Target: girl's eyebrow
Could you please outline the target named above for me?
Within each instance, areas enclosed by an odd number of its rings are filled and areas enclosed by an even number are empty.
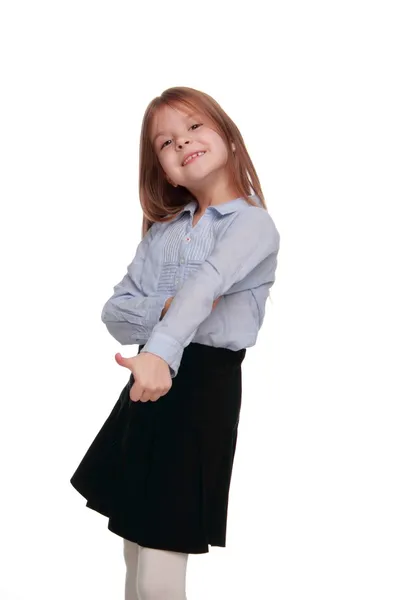
[[[155,140],[160,136],[162,135],[166,135],[165,132],[161,131],[159,132],[158,132],[154,138],[152,143],[154,144]],[[195,113],[191,113],[185,116],[187,117],[185,118],[189,119],[198,114],[196,113],[198,112],[193,112]]]

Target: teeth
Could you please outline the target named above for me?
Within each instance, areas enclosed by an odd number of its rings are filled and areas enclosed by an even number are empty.
[[[204,154],[206,152],[199,152],[193,155],[184,161],[183,165],[185,165],[193,159],[198,156],[200,156]]]

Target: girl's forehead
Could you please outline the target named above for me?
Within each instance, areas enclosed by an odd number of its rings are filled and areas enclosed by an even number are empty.
[[[189,119],[190,118],[195,115],[200,114],[200,111],[195,107],[192,108],[184,106],[175,106],[163,105],[157,109],[153,117],[152,123],[153,127],[160,123],[171,123]]]

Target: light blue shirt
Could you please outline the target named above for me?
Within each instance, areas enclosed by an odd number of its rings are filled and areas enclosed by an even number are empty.
[[[280,236],[270,214],[260,203],[258,196],[253,195],[259,206],[251,206],[242,198],[209,207],[193,228],[192,223],[197,204],[194,199],[171,221],[154,223],[140,242],[124,277],[114,288],[114,293],[107,301],[102,309],[101,318],[111,335],[123,345],[145,344],[142,352],[150,352],[161,357],[169,364],[171,377],[177,376],[184,348],[191,342],[237,350],[253,346],[264,319],[266,301],[275,279]],[[160,319],[165,302],[170,296],[174,298],[164,318]],[[213,302],[218,297],[222,298],[213,310]]]

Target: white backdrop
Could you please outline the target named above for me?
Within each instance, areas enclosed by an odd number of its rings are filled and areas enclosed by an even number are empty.
[[[249,349],[243,366],[242,414],[231,489],[226,549],[212,548],[209,554],[189,556],[187,579],[188,599],[327,600],[396,600],[400,597],[399,368],[399,87],[399,26],[394,2],[298,2],[194,3],[162,2],[24,1],[3,1],[0,11],[1,109],[1,392],[0,437],[1,475],[0,600],[122,600],[125,571],[121,539],[107,529],[107,519],[85,507],[85,502],[68,481],[117,399],[130,374],[113,360],[116,351],[131,357],[138,347],[120,347],[100,321],[100,311],[130,262],[140,240],[141,212],[138,196],[139,131],[145,106],[168,86],[187,85],[212,94],[239,126],[259,175],[269,211],[282,235],[277,277],[257,345]]]

